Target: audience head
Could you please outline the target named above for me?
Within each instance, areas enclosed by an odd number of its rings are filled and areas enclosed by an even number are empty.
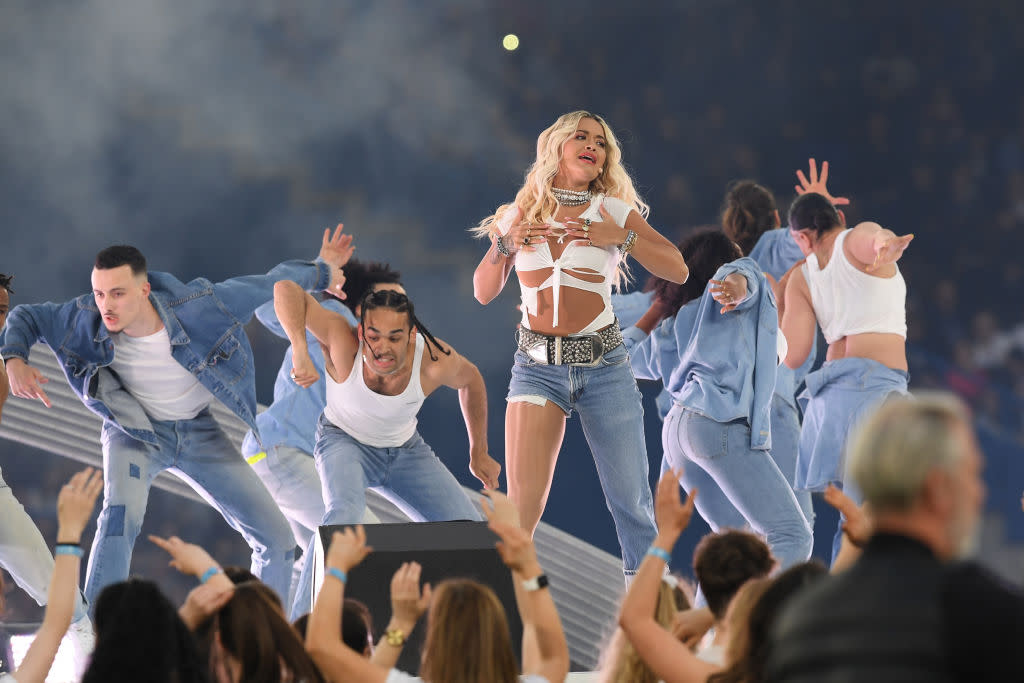
[[[812,561],[792,566],[770,581],[751,608],[744,627],[738,618],[731,638],[738,638],[736,648],[730,647],[729,667],[725,670],[708,678],[708,683],[762,683],[765,679],[765,669],[769,652],[769,636],[776,618],[788,600],[807,585],[827,576],[827,570],[820,562]]]
[[[211,620],[213,637],[210,656],[210,666],[217,683],[264,682],[304,681],[308,683],[316,683],[323,680],[316,665],[306,651],[302,640],[285,618],[279,602],[275,603],[268,595],[268,590],[258,582],[244,582],[236,586],[234,594]]]
[[[917,535],[942,557],[962,556],[970,551],[976,538],[985,491],[981,476],[982,458],[966,406],[952,394],[921,392],[912,397],[901,397],[888,400],[866,419],[853,436],[848,451],[849,471],[871,509],[877,530],[920,531]]]
[[[669,310],[667,315],[674,315],[683,305],[702,296],[709,282],[720,267],[743,256],[738,246],[720,230],[716,229],[700,229],[691,233],[677,245],[689,269],[689,277],[685,283],[677,284],[658,278],[653,288],[656,299]]]
[[[791,205],[788,218],[791,233],[803,253],[807,255],[813,251],[814,247],[823,236],[835,229],[840,228],[844,225],[843,216],[825,196],[815,193],[808,192],[799,196]]]
[[[744,255],[749,255],[760,238],[766,232],[780,226],[780,220],[774,196],[768,189],[752,181],[746,180],[732,184],[726,194],[721,216],[723,233],[737,244]]]
[[[643,661],[621,629],[617,628],[613,633],[601,657],[600,669],[601,673],[599,680],[603,683],[657,683],[658,677]],[[675,614],[680,611],[690,609],[691,602],[676,576],[669,575],[661,582],[654,615],[656,621],[667,630],[671,628]]]
[[[774,567],[775,562],[770,550],[763,540],[749,532],[732,530],[705,535],[695,548],[693,564],[696,579],[717,622],[721,622],[731,601],[738,590],[751,579],[767,576]]]
[[[342,614],[342,639],[349,648],[368,657],[372,656],[374,640],[372,617],[366,605],[356,599],[346,598],[343,603]],[[309,614],[299,617],[292,625],[304,640],[308,629]]]
[[[750,615],[755,605],[773,581],[769,577],[751,578],[739,588],[731,601],[723,618],[723,626],[727,637],[726,656],[725,662],[730,665],[741,660],[745,653],[750,652],[750,636],[749,625]]]
[[[422,657],[421,676],[425,681],[439,682],[486,681],[500,683],[515,683],[518,679],[518,668],[504,608],[494,592],[488,587],[470,579],[449,579],[442,582],[435,588],[428,613],[427,628]]]
[[[105,587],[95,602],[94,626],[96,634],[96,644],[89,665],[82,678],[83,683],[105,683],[122,680],[180,683],[208,681],[205,667],[201,663],[192,635],[179,617],[176,608],[153,582],[140,579],[131,579]]]

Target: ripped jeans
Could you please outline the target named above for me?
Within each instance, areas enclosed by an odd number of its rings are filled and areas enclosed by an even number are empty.
[[[167,468],[185,481],[222,514],[229,525],[241,534],[252,550],[252,572],[281,596],[288,596],[296,543],[289,524],[266,488],[219,426],[207,409],[191,420],[151,421],[160,444],[156,449],[128,436],[112,423],[104,422],[101,435],[104,469],[104,498],[89,559],[85,592],[91,606],[105,586],[128,578],[134,544],[141,527],[153,478]],[[175,532],[189,541],[190,531],[182,527]]]

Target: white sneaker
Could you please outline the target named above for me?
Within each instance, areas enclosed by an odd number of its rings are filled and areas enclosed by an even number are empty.
[[[95,647],[95,636],[92,622],[87,615],[71,624],[65,638],[71,642],[76,673],[80,677],[85,671],[88,666],[91,655]]]

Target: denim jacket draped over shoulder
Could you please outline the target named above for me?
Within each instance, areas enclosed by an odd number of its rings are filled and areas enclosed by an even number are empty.
[[[265,274],[238,277],[215,283],[201,277],[185,284],[168,273],[152,271],[147,275],[152,288],[149,297],[169,335],[172,356],[217,398],[251,428],[256,429],[256,397],[253,353],[244,327],[257,307],[273,298],[274,283],[280,280],[292,280],[308,290],[326,289],[331,278],[328,264],[321,262],[286,261]],[[103,419],[111,421],[131,437],[150,444],[158,443],[149,418],[138,402],[126,391],[115,373],[108,368],[114,357],[114,346],[91,294],[86,294],[67,302],[20,305],[11,310],[0,345],[0,354],[6,360],[15,356],[27,361],[32,345],[42,341],[53,351],[73,391],[87,407]]]
[[[307,340],[309,356],[320,377],[313,385],[303,388],[295,384],[290,375],[293,365],[291,345],[286,351],[274,384],[273,403],[256,418],[259,440],[251,429],[243,439],[242,452],[248,458],[264,448],[286,445],[312,455],[315,444],[316,422],[326,406],[325,361],[320,343],[307,331]],[[287,337],[270,301],[256,309],[255,316],[270,331],[282,337]],[[333,297],[329,297],[320,302],[323,307],[340,315],[354,328],[358,322],[348,307]]]
[[[639,379],[661,380],[679,405],[719,422],[745,419],[751,429],[751,449],[767,450],[771,448],[770,414],[778,361],[778,314],[774,296],[758,264],[750,258],[741,258],[720,268],[713,278],[719,280],[737,272],[746,278],[748,295],[733,311],[723,314],[707,288],[701,298],[687,303],[674,316],[661,321],[649,336],[634,326],[624,332],[634,374]]]
[[[796,264],[804,260],[804,256],[787,226],[764,232],[749,255],[761,267],[763,271],[778,281]],[[793,370],[784,365],[779,365],[776,386],[776,391],[785,402],[796,409],[797,404],[795,395],[797,387],[801,384],[817,361],[817,331],[814,336],[811,349],[807,358],[800,368]]]

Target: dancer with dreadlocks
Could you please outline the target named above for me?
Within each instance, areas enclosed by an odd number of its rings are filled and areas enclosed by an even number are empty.
[[[302,387],[310,386],[320,378],[308,354],[307,329],[323,347],[327,405],[319,420],[314,456],[326,508],[323,524],[354,524],[360,522],[366,506],[365,488],[372,487],[393,502],[413,521],[480,520],[480,514],[453,476],[418,433],[416,416],[426,396],[442,385],[457,389],[469,439],[471,472],[488,488],[497,488],[500,466],[488,453],[486,431],[487,406],[484,381],[477,367],[430,333],[416,317],[412,303],[404,293],[388,290],[371,291],[361,302],[359,325],[355,328],[340,315],[325,308],[303,290],[283,280],[275,288],[275,311],[293,347],[293,380]],[[311,563],[306,561],[293,612],[309,607],[300,603],[308,594]]]

